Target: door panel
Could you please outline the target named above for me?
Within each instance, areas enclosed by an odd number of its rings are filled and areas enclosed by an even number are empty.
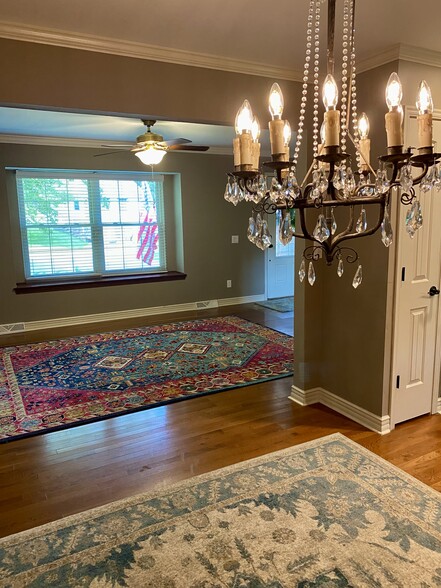
[[[391,399],[391,417],[394,424],[431,412],[434,391],[438,384],[434,382],[435,359],[438,319],[439,296],[430,296],[428,292],[431,286],[439,287],[440,279],[440,252],[441,234],[438,223],[441,213],[440,195],[435,192],[423,193],[416,187],[416,193],[422,205],[423,225],[411,240],[405,229],[405,220],[409,207],[400,204],[397,232],[397,272],[394,341],[393,380]],[[409,118],[407,144],[415,145],[417,138],[417,123],[415,118]],[[434,121],[434,137],[441,138],[441,121]]]
[[[294,238],[289,244],[284,246],[279,242],[278,235],[280,216],[280,212],[274,215],[268,215],[268,225],[272,238],[273,247],[267,250],[267,299],[289,296],[294,295]]]

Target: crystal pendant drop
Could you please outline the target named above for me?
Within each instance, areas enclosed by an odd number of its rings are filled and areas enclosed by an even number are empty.
[[[228,179],[225,190],[224,194],[224,198],[227,202],[231,202],[232,191],[232,187],[229,179]]]
[[[423,222],[421,206],[419,200],[415,199],[412,204],[411,207],[406,216],[406,230],[411,238],[413,238],[417,230],[421,227]]]
[[[257,196],[257,200],[256,203],[258,202],[265,197],[267,189],[266,177],[262,174],[259,176],[258,183],[258,188],[256,196]]]
[[[384,245],[388,247],[392,244],[393,240],[393,232],[389,217],[387,207],[385,210],[384,217],[383,221],[381,225],[381,238]]]
[[[267,222],[265,219],[262,223],[261,239],[262,241],[262,249],[266,249],[271,246],[271,235],[268,228]]]
[[[277,204],[278,203],[282,201],[284,201],[284,199],[282,191],[282,187],[278,182],[277,178],[273,177],[271,182],[270,199],[273,202]]]
[[[408,164],[402,168],[400,176],[400,184],[403,191],[407,193],[411,188],[413,184],[413,180],[411,170],[411,166],[412,165]]]
[[[336,170],[333,177],[333,183],[334,187],[338,190],[344,190],[346,182],[346,173],[345,168],[341,167],[337,169]]]
[[[298,274],[300,282],[304,282],[303,281],[306,275],[306,266],[305,259],[302,259]]]
[[[344,266],[342,258],[340,258],[338,264],[337,269],[337,273],[338,277],[342,277],[342,276],[344,272]]]
[[[375,191],[379,194],[381,194],[387,192],[390,186],[390,183],[387,177],[387,173],[386,170],[380,168],[377,173],[377,177],[375,181]]]
[[[346,170],[346,175],[344,189],[344,194],[347,198],[351,196],[356,187],[356,183],[354,175],[352,170],[349,166]]]
[[[318,186],[317,186],[321,194],[327,191],[328,187],[328,175],[326,171],[322,170],[321,170],[318,182]]]
[[[242,192],[237,181],[234,181],[232,185],[232,195],[230,201],[235,207],[243,198]]]
[[[367,220],[366,211],[363,207],[361,211],[361,212],[356,224],[356,232],[359,233],[365,232],[367,228]]]
[[[314,268],[312,261],[309,263],[308,272],[308,281],[311,286],[313,286],[315,282],[316,278],[316,276]]]
[[[288,245],[293,237],[291,225],[291,217],[289,211],[285,211],[280,221],[279,228],[279,241],[284,245]]]
[[[333,235],[336,233],[337,229],[337,223],[334,215],[333,208],[331,208],[331,234]]]
[[[261,214],[257,213],[255,221],[255,237],[253,241],[253,242],[258,248],[263,249],[261,240],[262,228],[262,221]]]
[[[247,233],[248,240],[253,243],[254,243],[255,240],[257,236],[257,225],[254,218],[252,216],[250,217],[249,218],[249,223]]]
[[[315,228],[313,232],[313,236],[318,242],[322,243],[328,239],[330,235],[330,232],[323,214],[320,214],[317,221]]]
[[[423,192],[429,192],[432,188],[435,182],[434,171],[434,166],[432,166],[424,178],[421,182],[420,186],[420,190]]]
[[[437,192],[438,190],[438,193],[441,189],[441,165],[439,164],[438,164],[435,169],[434,178],[434,186]]]
[[[359,265],[357,270],[353,279],[352,285],[354,288],[355,290],[362,282],[363,277],[362,274],[362,267],[363,266]]]

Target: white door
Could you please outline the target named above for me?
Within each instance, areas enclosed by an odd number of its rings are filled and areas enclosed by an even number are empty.
[[[440,252],[441,232],[439,228],[439,220],[441,216],[441,197],[434,191],[422,194],[417,187],[416,192],[422,205],[423,225],[411,240],[405,229],[405,217],[410,207],[401,205],[397,231],[397,272],[394,341],[393,376],[391,402],[391,415],[392,425],[428,413],[432,412],[433,400],[438,388],[438,383],[435,378],[435,369],[436,365],[439,295],[430,296],[429,291],[432,286],[440,288]],[[417,138],[417,122],[415,116],[408,117],[406,144],[415,146]],[[441,120],[434,121],[434,139],[441,143]]]
[[[295,240],[294,237],[288,245],[281,244],[278,238],[279,223],[281,217],[279,210],[276,214],[268,215],[268,225],[272,238],[273,246],[267,250],[267,299],[290,296],[294,295],[294,245]]]

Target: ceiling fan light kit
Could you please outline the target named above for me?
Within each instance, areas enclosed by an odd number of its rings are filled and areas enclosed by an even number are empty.
[[[210,148],[207,146],[202,146],[192,145],[190,139],[180,138],[165,141],[162,135],[152,132],[151,127],[157,122],[149,119],[147,120],[142,120],[143,124],[147,126],[147,131],[137,137],[135,145],[127,148],[125,144],[120,147],[125,147],[135,154],[144,165],[155,165],[160,163],[165,155],[169,151],[206,151]],[[116,145],[102,145],[102,147],[114,148]],[[101,155],[108,155],[106,154],[98,154]]]
[[[320,27],[322,0],[310,0],[307,27],[306,50],[299,119],[293,158],[289,158],[290,125],[282,119],[284,102],[280,86],[274,83],[270,91],[269,108],[272,118],[269,124],[272,160],[263,162],[263,167],[273,171],[269,189],[265,174],[259,168],[259,125],[246,99],[236,117],[236,137],[233,141],[234,169],[229,175],[224,197],[234,205],[243,200],[253,202],[253,213],[249,219],[248,239],[264,251],[272,242],[264,214],[281,212],[278,238],[285,246],[295,237],[311,242],[311,246],[305,248],[299,272],[300,282],[307,276],[311,286],[315,281],[314,261],[324,258],[328,265],[337,260],[337,276],[343,276],[343,260],[350,264],[359,261],[355,249],[341,245],[346,241],[374,234],[381,228],[381,240],[389,248],[393,239],[389,208],[393,190],[401,190],[400,203],[410,206],[406,219],[406,229],[411,238],[422,225],[421,206],[414,187],[419,185],[422,192],[441,189],[441,153],[435,153],[432,144],[432,118],[433,106],[430,89],[426,82],[421,82],[417,97],[419,146],[415,155],[412,148],[404,149],[403,130],[402,88],[397,73],[391,74],[386,90],[386,102],[389,110],[384,117],[387,139],[387,153],[379,157],[379,169],[374,171],[370,163],[369,121],[365,113],[358,119],[354,32],[355,0],[343,0],[341,89],[340,110],[336,109],[340,93],[334,78],[335,0],[328,0],[327,69],[322,91],[325,110],[321,130],[319,122]],[[303,182],[297,183],[296,170],[304,129],[308,93],[313,90],[312,120],[313,160]],[[339,231],[334,213],[337,208],[347,211],[345,226]],[[306,210],[316,212],[315,230],[309,231],[306,220]],[[356,289],[362,282],[362,267],[359,263],[352,284]],[[369,207],[377,211],[376,220],[369,227],[365,210]],[[347,141],[353,145],[357,171],[351,169],[351,156],[346,149]],[[296,214],[295,231],[292,226],[293,210]],[[312,182],[307,182],[312,171]]]

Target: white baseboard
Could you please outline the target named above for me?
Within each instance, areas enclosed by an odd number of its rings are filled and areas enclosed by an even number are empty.
[[[0,325],[0,336],[18,332],[41,330],[50,328],[116,320],[141,317],[164,314],[206,309],[232,305],[245,304],[264,300],[264,294],[260,295],[248,296],[222,299],[153,307],[110,312],[76,316],[63,317],[51,319],[25,322],[19,322]]]
[[[293,385],[291,391],[290,399],[302,406],[306,406],[311,404],[320,403],[328,407],[362,425],[371,430],[383,435],[389,433],[391,429],[390,420],[390,415],[380,417],[324,389],[319,387],[311,389],[305,391]]]
[[[437,404],[437,413],[440,413],[441,415],[441,397],[438,397]]]

